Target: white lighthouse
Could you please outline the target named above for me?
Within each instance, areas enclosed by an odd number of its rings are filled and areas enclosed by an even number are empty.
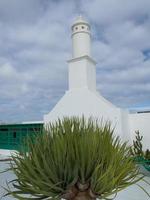
[[[149,149],[150,133],[149,135],[150,123],[150,113],[130,113],[126,110],[117,107],[103,97],[96,89],[96,63],[92,57],[91,52],[91,29],[89,23],[80,16],[75,21],[71,27],[72,45],[72,58],[68,61],[69,79],[69,84],[68,90],[60,100],[48,114],[44,116],[44,124],[55,121],[59,118],[75,116],[81,117],[83,114],[86,118],[93,117],[105,121],[111,121],[113,127],[115,127],[115,132],[119,135],[124,139],[130,141],[134,139],[136,130],[139,130],[144,137],[144,147]]]
[[[80,16],[76,19],[71,28],[72,44],[72,58],[68,61],[69,79],[69,87],[65,94],[49,113],[46,115],[44,115],[44,124],[55,121],[59,118],[75,116],[83,116],[83,115],[87,118],[92,117],[97,118],[104,121],[108,121],[108,120],[112,122],[112,126],[116,127],[115,130],[118,134],[125,138],[128,137],[129,140],[128,131],[128,127],[127,125],[128,121],[127,117],[128,113],[117,107],[108,101],[103,97],[99,93],[96,89],[96,63],[91,55],[91,29],[89,23]]]

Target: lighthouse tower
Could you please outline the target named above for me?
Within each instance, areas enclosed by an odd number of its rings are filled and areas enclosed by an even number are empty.
[[[123,135],[123,129],[126,133],[128,132],[127,127],[127,118],[126,115],[128,114],[108,101],[103,97],[102,97],[96,89],[96,63],[91,55],[91,28],[88,22],[80,16],[76,19],[71,28],[72,44],[72,58],[68,61],[69,79],[69,87],[64,96],[60,100],[48,114],[44,116],[44,123],[46,124],[53,121],[57,120],[59,118],[75,116],[81,117],[83,115],[87,118],[92,117],[108,121],[108,120],[112,122],[112,126],[114,126],[116,131],[119,135]]]
[[[82,16],[79,16],[72,26],[71,28],[72,32],[72,44],[73,48],[72,57],[75,58],[80,57],[86,55],[90,56],[91,54],[91,38],[90,27],[89,23],[82,18]]]
[[[77,19],[72,26],[71,31],[72,29],[72,57],[73,58],[68,61],[69,65],[69,90],[85,88],[85,89],[89,89],[93,91],[96,91],[96,71],[95,66],[96,62],[91,58],[91,39],[90,26],[81,16],[77,18]]]

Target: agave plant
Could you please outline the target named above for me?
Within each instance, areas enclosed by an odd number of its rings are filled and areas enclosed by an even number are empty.
[[[139,171],[130,154],[130,147],[128,147],[127,143],[122,143],[120,139],[113,134],[114,130],[111,127],[109,123],[103,124],[99,124],[98,121],[93,121],[92,119],[86,120],[84,118],[72,118],[66,118],[57,121],[53,124],[49,124],[35,140],[28,140],[28,151],[20,155],[19,153],[12,155],[12,159],[10,168],[17,177],[12,182],[13,188],[11,189],[7,188],[7,195],[11,195],[16,198],[21,200],[34,199],[56,199],[77,200],[95,200],[96,198],[103,199],[108,199],[108,197],[116,194],[121,190],[137,182],[142,177],[139,177]]]

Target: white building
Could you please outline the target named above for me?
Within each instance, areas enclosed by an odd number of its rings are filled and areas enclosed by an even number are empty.
[[[125,110],[117,107],[103,97],[96,89],[96,64],[95,60],[91,57],[91,32],[89,23],[81,17],[79,17],[72,26],[72,58],[68,61],[69,69],[69,87],[65,94],[55,106],[48,114],[44,116],[44,124],[56,120],[65,116],[79,116],[92,117],[105,120],[108,120],[112,122],[112,126],[116,127],[115,129],[116,133],[126,140],[130,141],[134,139],[135,134],[135,130],[139,130],[144,137],[144,142],[145,148],[150,148],[150,113],[136,113],[132,114]]]

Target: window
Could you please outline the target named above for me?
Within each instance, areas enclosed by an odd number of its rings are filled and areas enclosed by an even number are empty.
[[[86,27],[82,26],[82,30],[83,29]]]
[[[16,138],[16,132],[13,132],[13,138]]]
[[[27,128],[22,128],[21,131],[27,131]]]
[[[34,128],[29,128],[29,131],[40,131],[42,129],[38,128],[36,128],[32,127]]]
[[[9,130],[5,128],[1,128],[0,131],[7,131]]]
[[[15,128],[11,130],[13,130],[14,131],[15,133],[18,129]]]
[[[30,128],[27,130],[31,131],[34,131],[34,128]]]

